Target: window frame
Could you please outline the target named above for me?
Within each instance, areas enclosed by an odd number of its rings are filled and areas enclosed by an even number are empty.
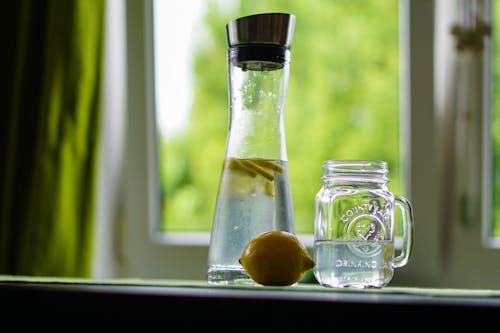
[[[500,288],[500,281],[494,277],[500,275],[500,264],[493,268],[491,262],[500,262],[500,253],[483,247],[481,243],[481,227],[468,232],[454,232],[452,236],[454,245],[453,252],[442,253],[443,231],[439,222],[438,174],[439,162],[435,147],[437,126],[435,117],[434,24],[435,0],[400,0],[400,9],[401,81],[401,141],[402,173],[405,179],[407,197],[414,207],[415,225],[413,251],[409,264],[397,270],[391,285],[415,285],[426,287]],[[128,0],[123,12],[126,30],[126,127],[123,176],[121,183],[121,191],[116,194],[118,203],[113,220],[99,222],[111,224],[113,232],[106,238],[100,240],[101,245],[96,252],[96,274],[102,277],[131,277],[185,279],[205,279],[209,234],[185,234],[192,239],[159,236],[155,231],[159,220],[157,203],[158,183],[156,178],[155,147],[154,91],[153,38],[153,0]],[[466,241],[474,236],[477,242]],[[304,239],[307,244],[312,244],[310,239]]]

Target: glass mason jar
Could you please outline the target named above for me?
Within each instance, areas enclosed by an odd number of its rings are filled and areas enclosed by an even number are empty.
[[[320,284],[327,287],[354,287],[361,288],[385,286],[391,281],[395,268],[405,266],[409,259],[412,247],[413,221],[412,207],[406,198],[395,195],[388,190],[387,163],[383,161],[357,160],[329,160],[324,163],[323,185],[315,199],[315,230],[314,257],[316,264],[313,273]],[[402,247],[399,254],[395,254],[396,206],[401,213],[402,231]]]
[[[251,15],[228,22],[227,31],[229,44],[228,61],[230,113],[229,126],[225,152],[212,225],[207,268],[207,281],[213,284],[232,284],[237,283],[254,284],[238,261],[247,243],[258,234],[272,230],[281,230],[294,233],[294,220],[292,200],[288,169],[284,124],[284,112],[289,73],[290,49],[295,19],[294,15],[278,13]]]

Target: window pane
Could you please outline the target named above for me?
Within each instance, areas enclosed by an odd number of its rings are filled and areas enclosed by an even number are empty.
[[[285,129],[296,226],[297,233],[313,233],[314,209],[314,198],[321,185],[322,167],[324,160],[345,158],[386,160],[389,164],[391,182],[389,186],[391,191],[401,195],[399,121],[399,17],[398,1],[330,0],[300,1],[211,1],[155,2],[155,52],[158,137],[158,152],[162,214],[161,231],[210,231],[224,153],[229,117],[226,52],[227,46],[225,24],[236,17],[263,12],[279,11],[293,13],[297,20],[291,52],[290,76],[285,115]]]

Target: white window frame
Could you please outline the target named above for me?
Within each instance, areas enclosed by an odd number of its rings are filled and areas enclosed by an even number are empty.
[[[124,142],[121,146],[122,154],[115,155],[124,163],[118,177],[109,177],[118,171],[107,158],[111,149],[108,145],[112,138],[104,136],[103,161],[101,168],[100,195],[96,233],[94,276],[99,278],[108,277],[126,277],[205,280],[208,246],[208,235],[191,234],[191,241],[175,242],[171,239],[157,239],[154,232],[158,220],[156,166],[154,159],[155,153],[155,135],[153,73],[153,25],[152,0],[109,0],[108,3],[122,3],[113,11],[122,17],[114,23],[126,31],[122,47],[125,52],[123,70],[126,74],[125,79],[113,79],[113,71],[108,77],[107,86],[123,86],[122,96],[126,98],[123,112]],[[477,288],[500,288],[500,251],[487,249],[481,245],[481,227],[477,226],[465,232],[453,230],[453,250],[443,255],[442,246],[443,232],[439,223],[438,173],[439,161],[435,148],[438,128],[435,115],[434,16],[436,0],[400,0],[401,61],[402,123],[401,131],[403,168],[406,186],[405,196],[409,198],[414,208],[415,223],[413,253],[408,264],[397,270],[391,284],[430,287]],[[117,119],[104,119],[108,125]]]

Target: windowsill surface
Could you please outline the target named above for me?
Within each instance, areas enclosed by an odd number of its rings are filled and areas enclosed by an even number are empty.
[[[500,307],[500,290],[490,289],[471,289],[447,288],[395,287],[387,286],[379,289],[331,288],[327,288],[316,284],[302,283],[285,287],[237,285],[224,286],[212,285],[202,280],[147,279],[137,278],[124,278],[104,279],[82,278],[49,277],[5,275],[0,275],[0,285],[15,284],[35,285],[80,286],[99,286],[112,288],[113,286],[181,288],[196,289],[201,289],[210,288],[216,290],[267,291],[273,291],[303,293],[345,293],[381,295],[405,295],[437,297],[478,298],[490,298],[498,301]]]
[[[422,311],[442,319],[447,318],[457,321],[457,311],[467,311],[467,318],[500,313],[500,290],[474,289],[455,289],[404,287],[389,287],[363,290],[326,288],[315,284],[300,284],[284,287],[242,286],[212,286],[205,281],[145,279],[132,278],[99,280],[89,279],[15,276],[7,275],[0,275],[0,297],[3,305],[0,310],[15,317],[32,315],[41,316],[48,313],[56,312],[79,316],[83,313],[101,315],[113,313],[130,314],[140,318],[154,318],[162,313],[172,315],[179,319],[190,313],[200,313],[204,316],[222,314],[237,316],[244,309],[258,313],[271,313],[289,316],[302,311],[313,311],[318,315],[326,315],[333,312],[346,318],[362,311],[390,311],[392,315],[403,314],[407,316]]]

